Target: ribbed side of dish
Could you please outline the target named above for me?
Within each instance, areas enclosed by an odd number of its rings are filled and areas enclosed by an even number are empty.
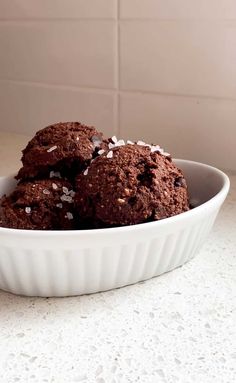
[[[137,236],[136,240],[122,243],[122,235],[119,243],[115,243],[111,246],[86,247],[75,250],[50,250],[44,249],[42,244],[39,249],[25,248],[17,249],[17,245],[11,247],[2,246],[0,250],[0,288],[17,294],[39,296],[66,296],[93,293],[123,286],[154,277],[182,265],[195,255],[213,225],[217,212],[213,211],[204,221],[198,221],[187,227],[178,229],[165,236],[158,236],[158,232],[150,237],[143,237]]]

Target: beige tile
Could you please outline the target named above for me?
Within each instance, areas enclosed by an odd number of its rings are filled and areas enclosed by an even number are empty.
[[[206,19],[231,19],[236,18],[236,5],[235,0],[160,0],[120,0],[120,14],[122,18],[145,18],[168,19],[195,19],[199,18]]]
[[[165,21],[161,22],[155,21],[136,21],[130,22],[126,21],[121,23],[120,41],[121,63],[120,75],[122,89],[137,90],[187,95],[198,95],[236,98],[236,24],[232,22],[185,22]]]
[[[0,132],[0,176],[14,174],[16,174],[21,165],[20,159],[22,155],[21,151],[26,145],[30,138],[29,136],[11,133]]]
[[[0,0],[0,19],[29,19],[33,18],[37,19],[44,18],[79,18],[116,18],[116,0],[39,0]]]
[[[0,104],[1,126],[2,131],[30,134],[34,133],[38,130],[52,123],[62,121],[80,121],[89,125],[93,125],[105,133],[109,135],[114,132],[114,96],[111,94],[105,94],[81,91],[38,86],[12,83],[0,82]]]
[[[236,154],[235,150],[236,134],[236,102],[230,101],[216,100],[197,98],[145,95],[122,94],[120,101],[120,109],[121,137],[132,139],[140,139],[152,143],[157,143],[162,146],[175,157],[195,160],[205,162],[223,168],[236,170]]]
[[[2,53],[0,63],[0,78],[41,82],[68,85],[76,85],[93,87],[114,88],[114,71],[115,51],[116,47],[115,40],[115,24],[111,21],[87,21],[26,22],[12,22],[0,23],[0,45]]]

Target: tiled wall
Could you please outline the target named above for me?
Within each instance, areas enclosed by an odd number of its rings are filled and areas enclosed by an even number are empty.
[[[94,125],[108,134],[114,133],[121,137],[133,139],[139,138],[147,141],[160,143],[175,156],[207,162],[221,167],[236,169],[236,152],[234,148],[236,140],[236,0],[39,0],[0,0],[0,130],[31,134],[47,124],[61,120],[80,120],[85,123]]]

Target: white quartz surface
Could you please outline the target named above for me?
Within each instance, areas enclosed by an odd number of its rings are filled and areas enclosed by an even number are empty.
[[[231,191],[209,238],[195,259],[182,267],[164,275],[142,283],[113,291],[81,297],[48,299],[19,297],[0,291],[0,383],[29,382],[42,382],[69,383],[75,382],[104,383],[156,383],[163,382],[232,383],[236,382],[236,175],[231,174]],[[6,168],[7,158],[12,160],[8,167],[12,172],[18,165],[18,156],[12,157],[5,146],[4,155],[0,144],[0,174],[7,174]],[[15,146],[18,150],[20,143],[25,141],[22,136]],[[11,153],[14,152],[14,140],[9,138],[12,145]],[[0,134],[0,143],[6,143],[6,136],[4,141]]]

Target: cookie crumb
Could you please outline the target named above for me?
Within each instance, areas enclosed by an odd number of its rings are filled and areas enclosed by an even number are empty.
[[[111,151],[109,151],[107,155],[107,158],[112,158],[113,156],[113,152]]]

